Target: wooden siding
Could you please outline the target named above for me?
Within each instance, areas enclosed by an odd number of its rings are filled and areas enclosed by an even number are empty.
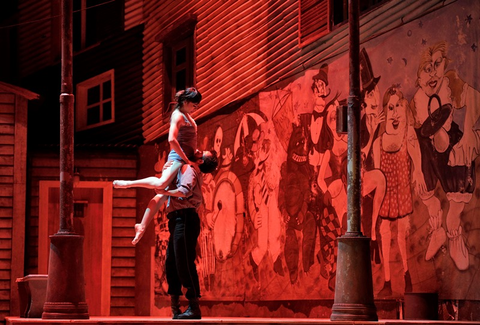
[[[50,65],[58,62],[60,58],[60,15],[60,0],[24,0],[19,1],[18,14],[19,19],[18,24],[18,53],[19,77],[25,77]],[[124,21],[124,29],[129,30],[141,24],[143,19],[142,0],[125,0]]]
[[[80,132],[75,133],[75,145],[85,144],[89,145],[96,144],[139,144],[143,143],[142,130],[142,38],[143,26],[139,25],[113,38],[106,40],[96,47],[75,56],[73,65],[74,96],[77,96],[75,86],[77,84],[107,71],[113,68],[115,77],[114,83],[115,87],[115,123],[108,124]],[[60,78],[61,70],[58,64],[42,70],[23,80],[23,85],[42,95],[42,101],[32,108],[30,115],[29,134],[32,135],[30,139],[30,145],[58,143],[60,130],[59,113]]]
[[[78,83],[107,71],[113,68],[115,75],[115,123],[110,124],[77,133],[75,143],[85,143],[90,144],[108,143],[121,144],[130,143],[142,144],[142,132],[141,104],[142,98],[142,36],[143,26],[138,25],[116,37],[106,40],[96,47],[75,57],[74,62],[74,82]]]
[[[10,93],[5,93],[0,91],[0,180],[1,184],[0,195],[0,318],[2,319],[9,314],[10,308],[11,271],[12,261],[12,240],[13,218],[14,157],[15,145],[14,141],[15,125],[15,95]]]
[[[128,30],[136,26],[140,25],[143,21],[143,0],[125,0],[125,20],[124,24],[125,26],[125,30]]]
[[[328,33],[330,28],[329,19],[330,15],[329,10],[329,0],[300,0],[299,36],[301,44],[307,42],[312,38],[318,38],[318,36]]]
[[[134,291],[135,285],[135,248],[131,243],[133,236],[133,227],[136,221],[136,190],[132,189],[126,190],[118,190],[114,189],[112,201],[112,242],[110,310],[110,315],[114,316],[125,315],[135,315]],[[137,172],[137,157],[135,148],[120,150],[109,149],[110,153],[94,148],[87,149],[75,149],[75,167],[79,168],[82,181],[111,181],[118,178],[135,179]],[[42,153],[34,153],[29,161],[29,184],[31,189],[27,225],[27,237],[26,274],[33,274],[38,273],[38,233],[39,203],[39,180],[59,180],[59,158],[57,153],[42,149]]]
[[[0,207],[0,320],[12,313],[17,314],[19,310],[19,299],[16,284],[16,278],[23,277],[25,236],[25,214],[26,192],[26,155],[27,133],[27,110],[28,102],[26,97],[17,94],[22,93],[29,98],[36,98],[34,94],[14,86],[0,83]]]
[[[19,76],[26,76],[50,64],[51,60],[52,28],[53,19],[60,19],[58,18],[53,18],[52,9],[52,1],[46,0],[25,0],[19,2],[18,52]]]
[[[144,35],[144,60],[143,103],[144,137],[146,142],[154,141],[168,132],[168,120],[161,116],[163,101],[162,63],[163,59],[161,44],[154,37],[191,13],[196,15],[198,19],[195,35],[196,49],[196,85],[202,93],[203,97],[200,109],[192,115],[195,119],[205,117],[227,105],[300,74],[318,65],[323,61],[348,51],[348,23],[340,27],[304,47],[299,46],[298,24],[299,0],[273,1],[212,1],[204,0],[200,1],[182,0],[184,1],[145,2],[144,7],[145,26]],[[361,17],[361,42],[370,39],[454,1],[426,0],[406,0],[404,1],[391,1]]]

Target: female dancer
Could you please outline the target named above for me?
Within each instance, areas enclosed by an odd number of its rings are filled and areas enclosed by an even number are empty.
[[[170,119],[169,135],[168,139],[171,150],[160,178],[154,176],[136,180],[116,180],[112,183],[114,188],[124,188],[139,187],[153,189],[165,189],[171,182],[180,168],[184,163],[191,164],[189,157],[193,158],[197,145],[197,126],[194,120],[190,115],[193,110],[197,108],[202,98],[200,93],[195,87],[190,87],[177,93],[175,97],[177,102]],[[143,235],[146,228],[167,198],[168,197],[161,194],[156,194],[150,201],[144,213],[141,223],[135,224],[135,236],[131,244],[136,245]]]

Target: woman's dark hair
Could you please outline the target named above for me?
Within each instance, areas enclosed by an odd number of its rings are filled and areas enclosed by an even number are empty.
[[[208,157],[203,156],[203,163],[199,165],[199,168],[202,173],[210,173],[216,170],[218,163],[217,152],[214,150],[210,150],[211,156],[206,156]]]
[[[182,107],[185,101],[191,102],[195,104],[197,104],[201,102],[202,96],[200,92],[194,87],[189,87],[184,90],[178,91],[175,96],[176,104],[175,108],[179,108]]]

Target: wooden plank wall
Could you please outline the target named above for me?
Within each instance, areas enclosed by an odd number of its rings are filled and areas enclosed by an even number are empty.
[[[24,77],[59,61],[60,52],[60,32],[59,34],[60,22],[59,13],[60,0],[24,0],[19,1],[18,42],[18,52],[19,76]],[[125,0],[124,23],[124,29],[127,30],[132,28],[141,24],[143,20],[143,9],[142,5],[145,0]]]
[[[144,80],[144,136],[147,142],[156,139],[165,132],[169,125],[164,125],[160,115],[163,103],[160,97],[162,85],[162,44],[155,41],[155,37],[174,23],[182,19],[185,14],[192,13],[198,16],[196,31],[196,85],[203,94],[201,113],[206,113],[220,108],[235,100],[257,92],[273,80],[277,79],[279,75],[268,75],[267,67],[297,54],[291,52],[297,45],[296,22],[298,9],[296,0],[276,1],[250,1],[246,0],[234,1],[185,1],[145,2],[144,9],[145,22],[144,39],[144,71],[146,72]]]
[[[125,0],[125,23],[124,27],[126,31],[127,30],[139,25],[143,22],[143,0]]]
[[[52,4],[56,1],[44,0],[25,0],[19,2],[19,8],[18,47],[18,56],[19,72],[20,76],[26,76],[40,69],[48,66],[51,62],[51,47],[53,39],[52,30],[53,17]]]
[[[136,218],[136,190],[132,189],[124,190],[113,189],[112,223],[111,298],[111,307],[110,314],[114,316],[127,315],[135,315],[135,248],[131,243],[133,236],[133,228]],[[116,179],[135,179],[137,172],[137,160],[136,147],[125,150],[88,149],[90,148],[75,149],[75,167],[78,167],[81,175],[81,180],[88,181],[112,181]],[[31,191],[29,198],[29,217],[27,221],[27,241],[26,274],[36,274],[38,269],[38,246],[39,180],[59,180],[59,158],[58,153],[50,151],[43,151],[39,153],[34,153],[29,160],[29,180]]]
[[[25,237],[25,218],[26,184],[27,104],[27,99],[7,91],[0,91],[0,213],[0,319],[3,320],[5,316],[19,313],[19,299],[16,284],[16,279],[23,276]]]
[[[15,95],[11,93],[0,92],[0,189],[0,319],[2,320],[9,315],[10,309],[10,304],[12,245],[13,211],[14,171],[15,129]]]
[[[196,67],[196,85],[202,93],[203,97],[200,109],[192,115],[197,119],[207,116],[229,104],[294,77],[306,70],[320,65],[323,61],[348,51],[348,24],[339,27],[315,41],[303,47],[299,46],[298,27],[299,0],[274,1],[262,0],[258,1],[244,0],[231,1],[183,0],[181,1],[145,1],[143,10],[145,19],[144,40],[144,99],[143,103],[144,135],[146,142],[153,141],[166,134],[168,127],[161,115],[163,103],[161,97],[163,84],[162,77],[162,44],[156,41],[155,37],[190,14],[196,15],[198,19],[195,35]],[[429,0],[407,0],[403,1],[391,1],[361,17],[361,42],[407,22],[453,1]]]

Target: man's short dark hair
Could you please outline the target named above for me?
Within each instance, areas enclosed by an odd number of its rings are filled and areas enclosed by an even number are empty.
[[[217,152],[214,150],[210,150],[211,155],[207,156],[203,155],[203,163],[199,165],[199,168],[202,173],[211,173],[217,169],[218,163]]]

